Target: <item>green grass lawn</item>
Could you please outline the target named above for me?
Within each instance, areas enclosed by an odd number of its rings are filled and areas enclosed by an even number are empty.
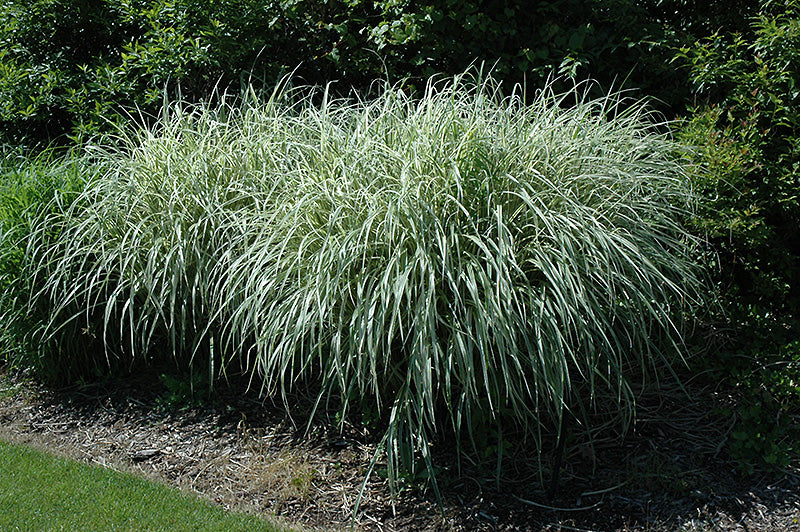
[[[280,531],[285,530],[252,515],[229,513],[209,503],[173,489],[126,474],[100,467],[85,465],[72,460],[56,457],[21,446],[0,442],[0,531],[39,531],[62,530],[99,531]]]

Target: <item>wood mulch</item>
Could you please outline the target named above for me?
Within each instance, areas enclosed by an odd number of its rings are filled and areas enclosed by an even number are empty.
[[[641,404],[636,428],[623,441],[599,442],[592,449],[575,446],[565,455],[557,495],[549,498],[531,458],[518,454],[505,458],[511,478],[496,480],[492,466],[464,463],[458,476],[449,468],[442,473],[443,508],[421,482],[401,491],[393,505],[386,480],[377,474],[371,475],[365,486],[358,515],[353,513],[376,442],[352,426],[342,432],[321,422],[310,426],[289,417],[282,403],[267,402],[255,394],[224,390],[203,404],[174,405],[165,400],[167,391],[157,376],[142,375],[99,385],[76,386],[58,390],[48,389],[22,374],[0,371],[0,439],[23,443],[88,462],[135,473],[200,494],[227,508],[270,515],[310,530],[356,529],[373,531],[411,530],[654,531],[800,531],[800,470],[742,476],[723,452],[727,427],[709,416],[715,401],[723,401],[711,391],[692,400],[676,394]]]

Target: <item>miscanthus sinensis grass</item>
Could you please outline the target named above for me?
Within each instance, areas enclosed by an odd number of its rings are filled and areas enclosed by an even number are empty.
[[[178,356],[213,374],[244,367],[266,394],[287,393],[299,385],[313,384],[322,408],[358,406],[380,415],[391,479],[420,456],[430,468],[429,443],[447,425],[462,437],[496,424],[528,430],[536,447],[540,429],[603,404],[623,426],[631,418],[635,397],[630,384],[679,350],[682,311],[699,297],[700,283],[689,258],[691,242],[678,221],[692,199],[672,142],[660,132],[643,103],[622,101],[617,95],[590,102],[578,88],[562,96],[543,89],[528,105],[518,95],[502,96],[493,82],[457,79],[430,85],[420,99],[390,86],[373,100],[334,100],[322,88],[311,96],[283,88],[261,103],[251,98],[227,107],[172,105],[157,126],[95,156],[107,170],[64,210],[48,215],[29,240],[27,257],[37,296],[52,302],[50,334],[74,321],[104,337],[108,357]]]

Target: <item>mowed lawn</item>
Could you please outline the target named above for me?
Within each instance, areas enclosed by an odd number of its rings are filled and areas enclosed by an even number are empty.
[[[252,515],[231,513],[200,499],[163,485],[105,468],[87,465],[24,447],[0,441],[0,531],[49,531],[53,530],[80,531],[262,531],[276,532],[288,530]]]

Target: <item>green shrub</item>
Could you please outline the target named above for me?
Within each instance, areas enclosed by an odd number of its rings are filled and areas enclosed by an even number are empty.
[[[740,470],[746,474],[768,470],[779,471],[797,462],[799,449],[796,444],[800,433],[800,343],[797,339],[800,331],[800,322],[779,315],[765,316],[750,316],[746,322],[737,324],[739,328],[746,329],[746,333],[735,336],[725,349],[710,353],[697,362],[699,371],[706,373],[725,399],[716,412],[730,428],[727,440],[722,442]]]
[[[610,415],[618,427],[631,419],[635,397],[631,382],[679,356],[682,312],[698,299],[699,280],[689,258],[690,241],[678,221],[691,199],[682,168],[669,154],[674,150],[642,105],[613,97],[588,101],[581,86],[562,96],[543,89],[527,106],[518,94],[503,98],[491,80],[474,84],[459,78],[428,87],[419,101],[390,86],[373,101],[331,99],[326,92],[278,91],[264,104],[249,100],[235,106],[171,106],[158,126],[98,155],[106,172],[91,180],[76,200],[38,220],[28,238],[22,279],[33,284],[34,301],[52,306],[47,333],[57,337],[62,327],[92,330],[106,343],[106,357],[126,360],[176,357],[209,373],[209,381],[240,368],[250,372],[266,394],[284,394],[303,385],[317,391],[321,405],[337,406],[344,415],[355,405],[381,420],[391,480],[421,459],[431,472],[430,442],[447,427],[463,438],[488,426],[524,429],[539,447],[541,430],[596,411]],[[580,102],[563,110],[564,100]]]
[[[0,132],[3,140],[16,143],[64,142],[64,136],[86,141],[127,121],[127,114],[155,113],[166,95],[202,100],[231,87],[238,93],[242,80],[272,84],[281,74],[297,69],[297,74],[315,82],[344,75],[372,79],[380,65],[380,58],[370,54],[371,68],[361,41],[347,53],[339,55],[337,47],[355,29],[350,27],[363,19],[345,2],[230,0],[211,2],[191,0],[149,0],[144,2],[84,0],[11,0],[0,5]]]
[[[800,138],[800,4],[794,0],[785,3],[763,2],[761,13],[753,22],[751,34],[718,34],[681,51],[680,57],[688,62],[695,90],[703,103],[696,108],[683,127],[681,138],[696,147],[694,160],[704,171],[696,180],[705,199],[696,224],[720,254],[719,280],[732,303],[763,312],[797,313],[800,306]]]
[[[98,1],[56,0],[37,0],[33,2],[8,1],[0,5],[0,102],[0,127],[4,140],[16,143],[46,141],[68,133],[95,133],[99,123],[104,123],[103,115],[115,108],[112,99],[120,95],[114,86],[107,86],[102,77],[114,61],[120,47],[132,30],[123,23],[114,8]]]
[[[739,0],[735,9],[727,2],[712,1],[700,4],[685,1],[573,0],[546,2],[479,0],[431,0],[423,2],[401,2],[390,0],[376,3],[383,10],[379,22],[369,29],[370,39],[387,58],[389,68],[395,67],[397,76],[411,75],[416,79],[424,79],[437,72],[457,73],[474,63],[484,61],[495,66],[495,75],[512,82],[524,79],[533,87],[540,87],[555,73],[580,79],[590,78],[601,82],[603,87],[622,86],[656,98],[659,103],[677,110],[683,108],[683,101],[689,94],[684,73],[675,71],[669,64],[675,48],[700,36],[709,35],[720,27],[745,27],[750,1]]]
[[[682,49],[678,57],[689,69],[697,104],[679,132],[680,139],[693,146],[692,160],[698,169],[693,181],[702,199],[691,228],[708,242],[708,261],[713,265],[732,339],[727,347],[703,362],[718,381],[730,391],[734,401],[720,412],[734,421],[727,448],[745,473],[768,467],[783,467],[796,458],[798,373],[797,358],[798,312],[800,308],[800,81],[800,4],[795,0],[783,2],[759,1],[759,12],[746,32],[721,32]]]
[[[0,5],[0,133],[9,142],[66,142],[66,137],[88,140],[109,129],[109,123],[126,123],[126,113],[156,113],[165,95],[202,101],[228,89],[237,94],[243,81],[270,88],[281,75],[293,71],[309,85],[338,80],[343,94],[352,88],[366,91],[374,79],[408,80],[407,86],[424,89],[426,78],[435,72],[457,74],[471,64],[496,63],[495,75],[515,83],[525,79],[531,87],[540,87],[553,72],[600,80],[603,86],[627,86],[659,99],[667,109],[682,110],[687,91],[686,74],[667,64],[675,48],[720,28],[743,28],[753,2],[739,0],[733,10],[729,1],[713,1],[700,4],[683,0],[564,0],[556,2],[434,0],[428,2],[344,0],[223,0],[212,2],[193,0],[34,0],[8,0]]]

